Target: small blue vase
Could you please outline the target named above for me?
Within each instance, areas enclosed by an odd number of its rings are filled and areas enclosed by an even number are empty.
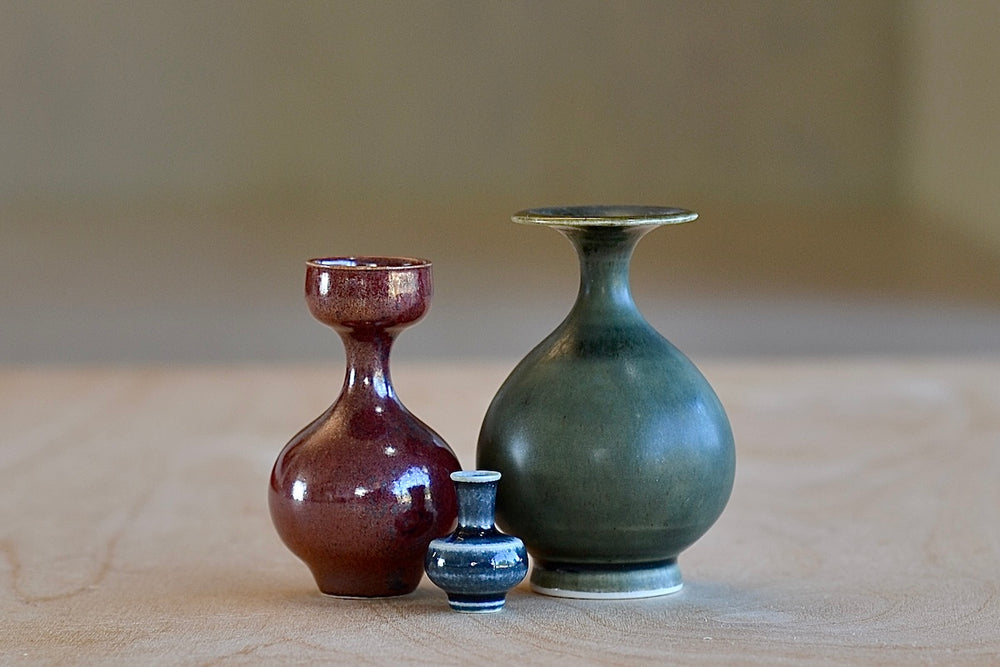
[[[453,472],[450,476],[454,483],[458,500],[458,527],[451,535],[431,541],[425,559],[425,570],[431,581],[446,592],[450,605],[455,611],[469,613],[483,613],[496,612],[503,608],[507,592],[523,580],[528,570],[527,554],[523,542],[516,537],[501,533],[494,525],[494,515],[497,484],[502,474],[494,471],[476,470]]]

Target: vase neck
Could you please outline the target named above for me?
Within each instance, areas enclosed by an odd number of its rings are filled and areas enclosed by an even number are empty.
[[[653,226],[584,226],[559,228],[573,244],[577,252],[580,266],[580,284],[575,309],[585,308],[589,311],[597,313],[612,311],[620,312],[637,311],[630,289],[630,262],[636,244],[643,235],[651,230]]]
[[[489,482],[456,482],[455,486],[458,500],[458,531],[482,531],[494,529],[494,519],[497,484],[496,480]]]
[[[354,329],[340,332],[346,355],[346,372],[343,394],[369,394],[381,399],[396,399],[389,371],[389,355],[396,335],[393,331],[385,329]]]

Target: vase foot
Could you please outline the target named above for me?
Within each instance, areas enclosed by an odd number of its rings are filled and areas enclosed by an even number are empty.
[[[325,598],[343,600],[371,600],[390,599],[403,596],[409,594],[409,592],[395,593],[364,595],[362,595],[331,593],[320,591],[320,594]]]
[[[501,611],[505,604],[505,594],[495,595],[466,595],[452,594],[448,596],[449,604],[454,611],[465,613],[493,613]]]
[[[683,583],[680,571],[675,559],[666,562],[641,566],[587,566],[534,563],[530,579],[531,589],[540,594],[557,597],[585,599],[628,599],[652,597],[670,594],[681,590]]]

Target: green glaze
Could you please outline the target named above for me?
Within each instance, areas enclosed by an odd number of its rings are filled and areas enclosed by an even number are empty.
[[[735,468],[734,438],[724,409],[708,382],[691,361],[650,326],[636,308],[629,289],[629,263],[637,240],[658,225],[692,221],[697,215],[677,209],[641,207],[581,207],[524,211],[514,216],[514,221],[552,226],[567,235],[580,257],[581,277],[578,299],[566,319],[517,365],[500,389],[487,412],[479,435],[477,467],[503,472],[497,499],[497,521],[503,530],[522,538],[535,562],[531,583],[538,592],[575,597],[638,597],[672,592],[682,585],[675,558],[704,534],[720,515],[731,493]]]

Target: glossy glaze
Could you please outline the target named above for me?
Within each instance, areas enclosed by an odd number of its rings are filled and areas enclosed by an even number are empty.
[[[581,278],[578,299],[566,319],[516,366],[496,395],[484,419],[479,440],[477,466],[501,471],[505,477],[496,502],[499,527],[522,538],[533,558],[532,587],[540,592],[571,597],[640,597],[667,593],[681,588],[676,556],[701,536],[722,512],[731,491],[735,467],[733,437],[724,409],[706,379],[690,361],[646,322],[633,302],[629,286],[629,264],[636,241],[658,225],[692,221],[697,215],[677,209],[638,207],[581,207],[524,211],[513,218],[517,222],[547,225],[562,231],[574,245],[580,258]]]
[[[478,470],[457,472],[450,475],[456,486],[459,502],[458,527],[450,536],[433,540],[428,548],[425,560],[425,569],[432,582],[447,593],[450,606],[456,611],[468,613],[486,613],[500,611],[504,606],[507,592],[523,580],[528,571],[528,561],[524,543],[516,537],[500,533],[493,524],[497,484],[501,476],[497,471]]]
[[[269,486],[269,505],[274,525],[285,544],[309,566],[321,591],[331,595],[369,597],[405,594],[415,589],[423,573],[423,558],[430,540],[448,533],[456,523],[457,501],[449,475],[461,466],[443,439],[406,409],[395,394],[388,369],[391,344],[402,329],[418,321],[426,312],[431,294],[430,263],[413,258],[320,258],[307,263],[305,290],[307,303],[315,318],[338,331],[346,351],[346,374],[340,395],[331,407],[291,439],[276,459]]]

